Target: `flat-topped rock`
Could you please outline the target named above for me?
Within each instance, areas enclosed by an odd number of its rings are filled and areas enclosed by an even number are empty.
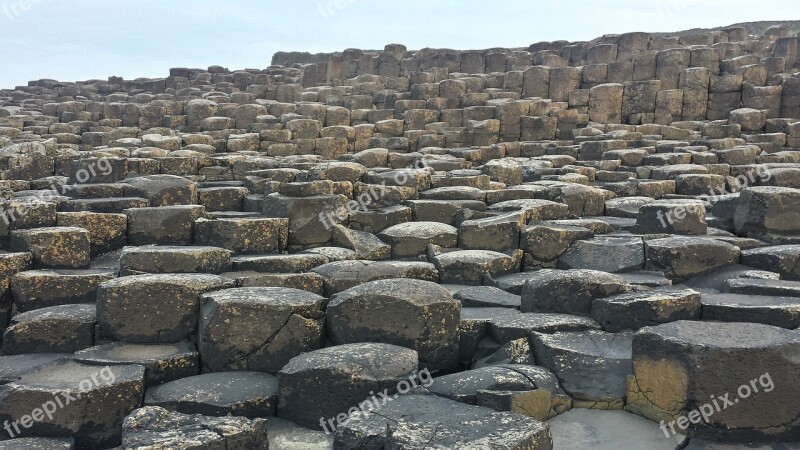
[[[405,395],[398,398],[374,413],[354,413],[349,421],[338,429],[335,438],[334,447],[344,449],[379,448],[389,445],[396,448],[423,447],[428,444],[446,448],[471,448],[540,449],[550,448],[552,444],[545,425],[534,419],[507,412],[496,412],[488,408],[467,405],[434,395]],[[439,424],[445,429],[439,437],[429,424]]]
[[[81,304],[56,306],[38,309],[16,315],[11,320],[9,327],[4,330],[2,347],[4,354],[45,353],[64,353],[77,351],[94,345],[96,317],[96,310],[95,305],[86,305]]]
[[[798,433],[798,404],[796,397],[800,396],[800,388],[791,374],[797,370],[795,359],[787,356],[797,353],[800,348],[800,336],[794,331],[762,324],[680,321],[642,329],[633,339],[633,358],[634,376],[629,380],[626,409],[657,421],[663,420],[677,430],[689,432],[698,437],[737,442],[790,440]],[[713,415],[713,420],[688,423],[677,418],[699,407],[709,416]],[[708,406],[709,398],[729,392],[725,409]],[[737,362],[746,357],[748,364],[742,365]]]
[[[460,304],[447,289],[427,281],[404,279],[393,279],[369,282],[342,292],[332,298],[327,309],[327,329],[329,338],[336,344],[349,344],[359,342],[381,342],[413,349],[418,351],[420,366],[434,370],[446,370],[456,367],[458,352]]]
[[[703,293],[701,297],[703,320],[725,322],[743,322],[760,323],[790,329],[796,329],[800,327],[800,298],[758,295],[747,295],[730,293],[710,294]]]
[[[35,414],[42,420],[35,420],[30,427],[19,427],[13,431],[18,437],[58,437],[69,436],[74,437],[78,448],[106,447],[118,445],[121,439],[122,422],[124,417],[140,405],[144,391],[144,366],[128,365],[102,367],[90,366],[67,360],[63,360],[43,365],[21,375],[18,380],[0,386],[0,418],[5,421],[20,423],[23,417],[31,417]]]
[[[125,420],[122,427],[121,449],[148,448],[168,448],[178,450],[189,450],[195,448],[244,448],[256,450],[266,450],[269,446],[266,422],[262,419],[251,420],[241,417],[215,417],[200,415],[187,415],[171,412],[166,409],[154,406],[146,406],[133,411]]]
[[[198,246],[187,247],[167,246],[143,246],[139,247],[127,247],[123,250],[120,260],[121,275],[125,275],[149,273],[206,273],[217,274],[229,271],[231,267],[231,252],[223,248]]]
[[[567,450],[577,448],[594,448],[600,450],[637,450],[643,446],[655,450],[673,450],[680,447],[687,439],[681,435],[665,435],[656,423],[624,411],[605,411],[575,408],[546,422],[550,429],[553,439],[553,450]],[[635,442],[630,438],[635,436]],[[695,442],[694,437],[689,442]]]
[[[622,409],[624,402],[627,377],[632,374],[631,356],[632,335],[628,333],[613,334],[600,331],[589,330],[581,332],[571,332],[547,334],[533,333],[531,339],[534,355],[538,364],[554,372],[561,382],[564,389],[573,399],[573,406],[597,409]]]
[[[199,297],[205,292],[233,287],[233,283],[215,275],[189,274],[157,274],[128,276],[107,281],[100,285],[97,296],[97,319],[101,332],[118,340],[134,343],[148,344],[177,342],[188,337],[196,331],[200,313]],[[141,320],[132,321],[127,318],[129,314],[149,318],[145,321]]]
[[[325,311],[327,300],[319,295],[297,289],[273,287],[248,287],[222,290],[204,294],[201,299],[198,348],[206,371],[249,370],[276,374],[292,357],[322,347],[324,342]]]
[[[373,261],[354,260],[350,261],[338,261],[322,265],[313,269],[312,272],[317,273],[325,279],[325,289],[326,295],[332,295],[365,283],[384,279],[405,278],[434,282],[438,281],[439,275],[434,265],[426,262],[406,261]]]
[[[455,247],[458,240],[458,230],[450,225],[434,222],[405,222],[388,228],[377,234],[379,238],[392,246],[392,258],[414,258],[424,254],[429,244],[445,247]]]
[[[200,356],[192,343],[182,342],[174,344],[161,344],[151,345],[131,344],[118,342],[95,346],[74,352],[73,359],[78,362],[96,366],[137,364],[145,367],[145,383],[148,387],[199,374],[200,366],[199,362]]]
[[[621,277],[604,272],[578,269],[562,271],[546,270],[538,272],[528,280],[522,292],[522,312],[544,312],[589,315],[591,311],[592,300],[628,292],[630,288]]]
[[[276,377],[262,372],[235,372],[211,373],[181,378],[161,385],[148,388],[144,398],[144,404],[148,406],[156,406],[184,414],[199,414],[220,417],[228,416],[263,417],[275,414],[277,403],[278,383]]]
[[[330,347],[303,354],[292,359],[278,374],[280,389],[279,395],[278,416],[309,428],[330,431],[336,428],[336,422],[342,423],[341,415],[347,415],[348,411],[376,392],[397,389],[399,381],[408,381],[417,375],[417,351],[387,344],[371,343],[358,343]],[[332,428],[329,419],[335,423]]]
[[[701,294],[691,289],[687,289],[676,286],[659,288],[648,291],[627,293],[593,300],[591,312],[591,316],[601,324],[604,330],[611,332],[617,332],[625,330],[637,330],[643,327],[681,320],[699,320],[701,313]]]
[[[94,303],[99,284],[115,277],[114,271],[90,269],[84,270],[60,270],[43,270],[25,271],[15,274],[11,280],[11,287],[14,303],[18,311],[25,312],[40,308],[69,304]]]
[[[712,239],[685,237],[672,237],[661,239],[645,240],[645,250],[648,268],[663,270],[667,278],[673,278],[685,279],[708,273],[728,265],[735,264],[739,262],[741,252],[739,248],[733,245]]]

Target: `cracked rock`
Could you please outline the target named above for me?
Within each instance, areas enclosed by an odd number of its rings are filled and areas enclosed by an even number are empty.
[[[325,309],[327,301],[324,297],[297,289],[273,287],[249,287],[223,290],[206,294],[201,299],[201,308],[198,346],[205,370],[216,372],[222,371],[249,370],[275,374],[295,356],[322,347],[324,342]]]

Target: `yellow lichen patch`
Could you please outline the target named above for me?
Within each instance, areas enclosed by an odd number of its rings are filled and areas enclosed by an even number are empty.
[[[551,393],[544,389],[538,389],[530,391],[521,392],[513,396],[511,406],[511,412],[530,417],[542,421],[548,420],[550,415],[550,411]]]
[[[683,367],[676,361],[661,359],[655,359],[640,356],[634,359],[634,375],[628,378],[627,395],[627,409],[655,421],[670,420],[680,415],[686,404],[688,392],[688,375]]]

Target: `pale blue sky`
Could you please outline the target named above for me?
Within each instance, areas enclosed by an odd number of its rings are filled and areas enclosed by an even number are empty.
[[[795,0],[607,0],[603,1],[523,0],[462,1],[450,0],[260,0],[0,0],[0,88],[9,88],[40,77],[70,81],[121,75],[126,78],[167,76],[169,67],[206,67],[216,64],[234,69],[267,67],[275,51],[329,52],[351,48],[381,48],[388,43],[403,43],[410,49],[433,47],[476,49],[495,47],[521,47],[543,40],[589,40],[605,34],[635,31],[674,31],[687,28],[720,26],[743,21],[800,19],[800,4]]]

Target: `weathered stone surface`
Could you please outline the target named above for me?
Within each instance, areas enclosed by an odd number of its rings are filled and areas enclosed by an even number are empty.
[[[556,271],[550,270],[540,271],[526,283],[522,293],[522,312],[545,312],[587,315],[591,314],[592,300],[628,292],[631,288],[618,276],[598,271],[578,269],[579,270]]]
[[[145,366],[145,383],[148,387],[199,374],[200,369],[199,360],[199,355],[193,344],[185,342],[173,344],[145,345],[121,343],[111,343],[88,348],[75,352],[73,359],[84,364],[99,366],[136,364]]]
[[[592,239],[575,241],[559,258],[558,263],[559,267],[565,269],[587,269],[613,273],[634,271],[644,268],[645,263],[644,250],[644,244],[640,238],[612,237],[597,237]]]
[[[738,263],[741,251],[738,247],[721,241],[703,238],[675,237],[644,241],[647,260],[647,265],[649,269],[663,270],[667,278],[689,278],[708,273],[725,266]]]
[[[47,307],[19,314],[13,317],[9,326],[3,334],[3,353],[8,354],[37,353],[60,353],[77,351],[92,346],[94,342],[94,330],[96,322],[96,313],[94,305],[82,305],[78,304]]]
[[[246,448],[256,450],[265,450],[269,448],[268,432],[265,420],[261,419],[250,420],[240,417],[213,417],[201,415],[185,415],[154,406],[145,406],[134,411],[123,421],[121,449],[160,448],[168,448],[177,450]]]
[[[120,443],[123,418],[140,405],[144,391],[144,367],[137,365],[125,365],[100,368],[66,360],[40,366],[24,374],[16,381],[0,386],[0,420],[20,423],[23,417],[39,417],[27,428],[22,426],[16,435],[22,437],[38,436],[49,437],[73,436],[79,449],[115,446]],[[57,399],[62,401],[60,408]],[[48,415],[43,411],[52,411]]]
[[[231,252],[223,248],[198,246],[188,247],[166,246],[141,246],[139,247],[126,247],[123,251],[120,258],[120,271],[121,275],[152,273],[206,273],[217,274],[229,271],[231,267]]]
[[[461,302],[462,307],[474,308],[489,307],[498,307],[519,308],[521,303],[521,297],[517,295],[511,294],[494,287],[488,286],[476,286],[459,290],[453,294],[453,297]]]
[[[342,292],[333,297],[328,305],[327,314],[328,335],[335,344],[349,344],[359,342],[381,342],[413,349],[418,351],[420,366],[434,370],[452,369],[456,366],[458,356],[460,303],[454,299],[449,291],[433,283],[419,280],[395,279],[369,282]]]
[[[747,250],[743,251],[741,259],[742,264],[759,269],[771,271],[779,273],[782,279],[789,280],[800,281],[800,245],[785,245],[781,246],[765,247]]]
[[[472,285],[483,285],[487,279],[494,278],[509,273],[517,272],[519,268],[519,258],[494,251],[480,250],[464,250],[441,253],[430,258],[439,272],[441,283],[446,283]]]
[[[415,258],[425,254],[428,245],[432,244],[444,247],[455,247],[458,240],[458,230],[454,227],[444,224],[433,222],[409,222],[402,224],[396,225],[379,232],[378,237],[392,246],[392,258]]]
[[[252,418],[274,415],[277,403],[278,383],[273,375],[255,372],[225,372],[223,373],[212,373],[181,378],[161,385],[148,388],[144,398],[144,405],[161,407],[173,411],[186,414],[201,414],[211,416],[243,416]]]
[[[278,416],[309,428],[331,431],[328,419],[340,422],[340,415],[347,416],[361,402],[376,392],[397,389],[398,383],[417,374],[417,351],[387,344],[369,343],[359,343],[335,346],[310,352],[293,358],[278,374],[280,389],[279,393]]]
[[[800,200],[800,190],[782,187],[759,186],[746,188],[740,193],[734,218],[737,233],[742,234],[750,233],[755,235],[766,234],[790,234],[798,232],[799,215],[797,205]]]
[[[627,377],[632,374],[631,355],[632,335],[624,333],[617,334],[588,330],[581,332],[558,333],[550,334],[533,333],[531,337],[532,346],[537,363],[553,372],[561,382],[564,389],[573,399],[573,406],[597,409],[622,409],[624,402]]]
[[[89,269],[85,270],[45,270],[25,271],[15,274],[11,280],[11,288],[14,304],[19,312],[31,311],[35,309],[66,304],[94,303],[99,283],[115,278],[115,274],[108,270]]]
[[[193,232],[196,219],[202,216],[205,208],[195,205],[174,205],[166,206],[128,209],[124,211],[128,219],[128,242],[132,245],[190,245],[193,241]]]
[[[666,287],[643,292],[636,292],[595,299],[592,303],[591,316],[601,324],[604,330],[611,332],[617,332],[625,330],[637,330],[643,327],[681,320],[699,320],[701,313],[701,294],[691,289],[685,289],[678,287]]]
[[[626,409],[654,420],[666,420],[673,429],[688,430],[698,437],[737,442],[756,440],[768,441],[794,439],[798,432],[798,404],[796,398],[800,393],[800,388],[791,374],[796,370],[796,355],[800,346],[800,337],[793,331],[761,324],[680,321],[641,330],[634,338],[633,345],[634,376],[629,380]],[[695,414],[695,421],[682,420],[678,423],[678,417],[709,404],[709,397],[730,394],[726,399],[734,404],[720,410],[714,406],[704,408],[707,415],[713,415],[708,422],[701,420]],[[748,364],[738,364],[743,357]]]
[[[548,431],[544,424],[534,419],[510,413],[499,413],[487,408],[465,405],[433,395],[404,395],[377,411],[364,413],[356,412],[347,423],[337,430],[334,447],[345,449],[402,448],[417,448],[427,443],[442,448],[464,448],[547,449],[552,445]],[[430,424],[440,423],[445,429],[439,437]]]
[[[162,174],[160,175],[151,175],[143,177],[131,178],[123,181],[128,185],[125,188],[125,196],[132,197],[140,197],[148,200],[151,207],[156,207],[178,205],[191,205],[198,204],[198,199],[197,184],[179,176]]]
[[[494,340],[501,344],[530,336],[532,332],[548,333],[572,331],[579,331],[593,329],[600,329],[600,324],[589,318],[575,315],[552,313],[523,313],[490,321],[488,329],[489,333]]]
[[[707,294],[703,293],[701,298],[702,306],[702,320],[725,322],[742,322],[761,323],[791,329],[797,329],[800,325],[800,298],[735,294],[731,293],[717,294]]]
[[[90,244],[88,232],[84,228],[68,227],[53,227],[28,230],[12,231],[10,250],[14,252],[28,252],[32,254],[34,267],[38,269],[80,269],[88,267],[90,259]]]
[[[288,219],[280,219],[247,218],[237,219],[226,219],[222,218],[211,220],[201,219],[195,220],[194,229],[194,241],[199,245],[203,245],[224,248],[240,254],[266,254],[283,251],[288,243]]]
[[[553,438],[553,450],[566,450],[576,448],[592,448],[600,450],[634,450],[644,446],[654,450],[673,450],[680,447],[686,441],[685,437],[679,434],[674,436],[665,436],[656,423],[624,411],[604,411],[576,408],[547,421]],[[635,442],[630,438],[635,435]],[[694,437],[689,442],[695,442]]]
[[[318,295],[296,289],[272,287],[252,287],[230,289],[204,294],[201,299],[201,307],[198,348],[206,371],[251,370],[276,374],[292,357],[322,347],[324,340],[324,327],[326,299]]]
[[[133,343],[175,343],[188,337],[196,331],[200,313],[199,299],[202,294],[210,291],[233,287],[232,283],[216,275],[186,274],[156,274],[123,277],[105,282],[100,285],[97,296],[97,321],[102,333],[118,340]],[[127,316],[131,314],[148,320],[129,320]]]
[[[424,262],[380,261],[376,262],[370,261],[356,260],[352,261],[341,261],[325,264],[311,270],[325,279],[325,291],[327,295],[332,295],[365,283],[384,279],[405,278],[436,282],[439,278],[438,272],[433,264]]]

